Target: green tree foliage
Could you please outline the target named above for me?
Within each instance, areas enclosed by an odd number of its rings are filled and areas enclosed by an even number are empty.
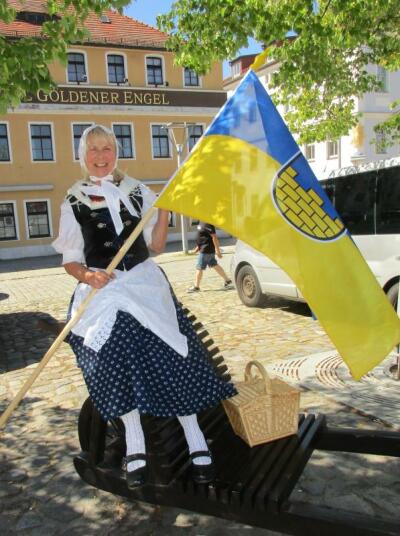
[[[292,132],[299,134],[301,142],[321,141],[336,138],[347,133],[359,121],[353,107],[355,97],[369,91],[379,90],[380,84],[376,77],[366,70],[367,64],[378,64],[390,71],[400,69],[400,0],[268,0],[175,0],[169,13],[158,17],[159,28],[171,35],[168,46],[177,54],[177,63],[191,68],[200,73],[205,73],[214,61],[235,57],[240,48],[247,46],[250,37],[267,46],[271,46],[271,56],[280,62],[280,69],[272,76],[273,98],[276,104],[284,104],[290,109],[285,118]],[[400,133],[400,116],[398,112],[379,127],[389,134],[392,142],[398,140]],[[393,105],[396,112],[399,106],[398,102]]]
[[[17,106],[28,93],[35,93],[38,89],[49,90],[55,85],[51,78],[48,68],[49,63],[57,60],[64,64],[66,63],[66,51],[69,44],[82,41],[89,35],[83,24],[90,11],[94,12],[99,15],[106,10],[112,8],[119,10],[130,2],[126,0],[46,0],[49,18],[42,24],[40,36],[28,37],[8,37],[0,34],[0,113],[4,113],[9,106]],[[17,13],[6,0],[0,0],[0,20],[10,24],[15,18]],[[20,0],[23,11],[24,0]]]

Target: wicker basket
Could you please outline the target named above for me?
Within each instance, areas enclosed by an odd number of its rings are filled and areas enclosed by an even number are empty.
[[[268,442],[297,433],[298,426],[298,418],[300,391],[278,379],[270,379],[262,365],[256,361],[251,361],[245,366],[244,381],[235,384],[239,394],[222,402],[234,432],[238,435],[252,447],[256,445]],[[249,375],[252,367],[256,367],[261,374],[261,378]]]

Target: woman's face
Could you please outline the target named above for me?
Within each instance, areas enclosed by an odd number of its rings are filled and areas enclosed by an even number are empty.
[[[116,154],[115,147],[111,139],[94,135],[92,136],[89,135],[87,139],[86,165],[89,175],[101,178],[111,174],[115,167],[116,161]]]

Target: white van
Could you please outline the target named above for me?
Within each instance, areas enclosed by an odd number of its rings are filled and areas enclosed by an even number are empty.
[[[329,178],[320,182],[351,235],[392,304],[396,307],[398,294],[400,270],[400,158],[382,161],[365,166],[345,168],[332,173]],[[282,296],[297,300],[304,301],[303,296],[286,273],[269,259],[238,240],[231,264],[231,272],[240,298],[245,305],[252,307],[261,305],[268,294]]]

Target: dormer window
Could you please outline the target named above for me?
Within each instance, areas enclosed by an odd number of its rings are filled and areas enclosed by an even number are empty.
[[[68,60],[68,82],[83,83],[87,82],[87,78],[85,61],[85,57],[83,53],[71,52],[67,54]]]
[[[163,73],[162,58],[158,57],[148,56],[146,59],[147,85],[163,85],[164,83]]]
[[[23,21],[32,24],[40,26],[41,25],[45,22],[51,19],[51,18],[47,13],[33,12],[21,11],[16,14],[16,20]]]
[[[100,17],[100,21],[105,24],[111,24],[111,20],[110,19],[106,14],[102,14]]]

